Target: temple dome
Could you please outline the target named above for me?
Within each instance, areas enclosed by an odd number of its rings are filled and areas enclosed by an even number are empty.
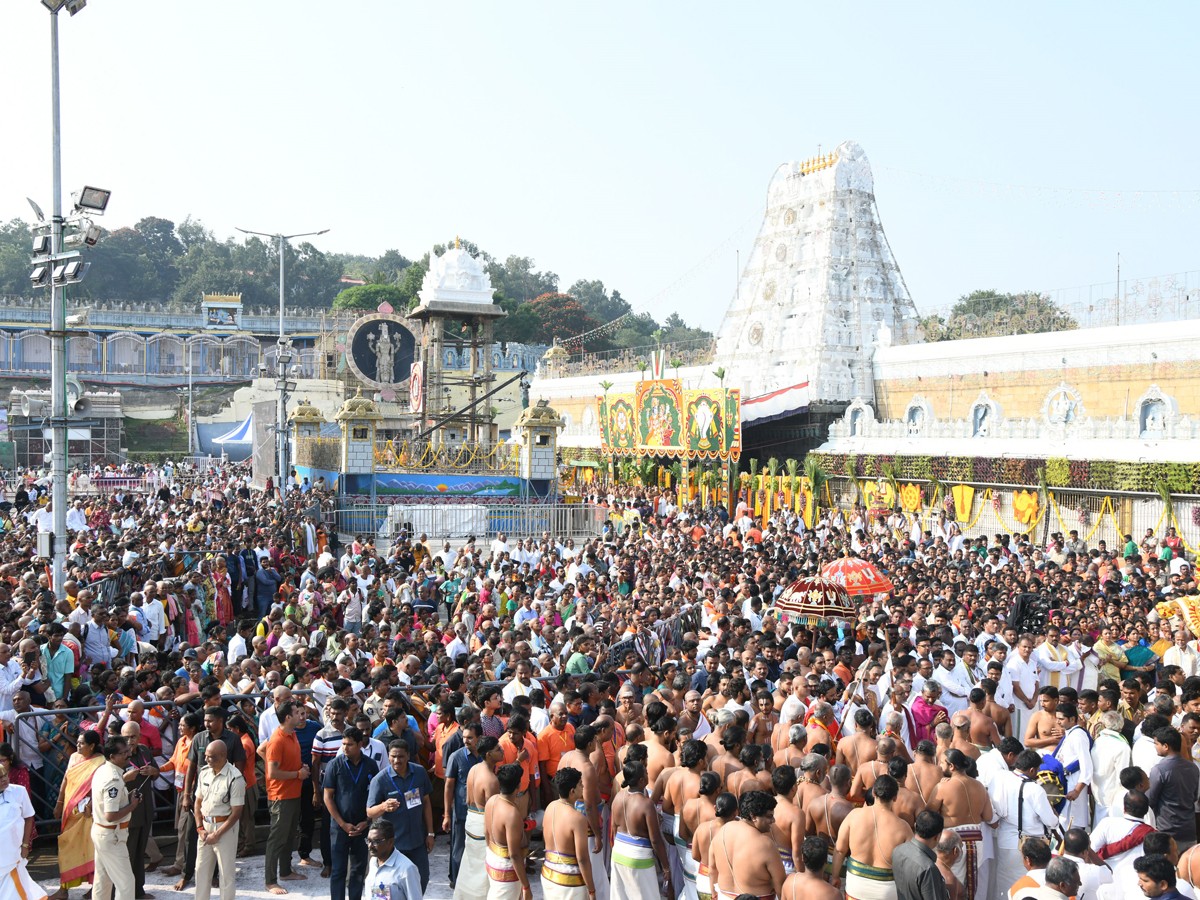
[[[493,288],[482,261],[473,257],[456,244],[440,256],[431,253],[429,269],[425,276],[419,293],[420,305],[425,306],[435,302],[472,303],[491,306],[493,302]]]

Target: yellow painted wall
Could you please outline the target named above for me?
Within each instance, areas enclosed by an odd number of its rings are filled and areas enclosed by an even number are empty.
[[[1137,400],[1154,384],[1178,402],[1180,415],[1200,415],[1200,366],[1191,362],[1161,362],[1149,364],[1066,367],[1022,371],[892,379],[877,381],[875,385],[878,419],[901,420],[913,396],[921,395],[930,403],[934,416],[939,419],[965,419],[982,390],[999,404],[1005,418],[1040,418],[1047,395],[1063,381],[1081,394],[1084,415],[1093,418],[1135,416]]]

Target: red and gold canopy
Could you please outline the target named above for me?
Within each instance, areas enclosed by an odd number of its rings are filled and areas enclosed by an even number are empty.
[[[893,583],[869,562],[853,557],[846,557],[825,565],[822,570],[823,575],[844,587],[851,598],[891,592],[894,588]]]
[[[799,579],[788,586],[775,601],[775,608],[782,613],[791,621],[796,621],[811,627],[825,627],[832,619],[854,620],[855,608],[850,596],[842,584],[825,577],[817,576]]]

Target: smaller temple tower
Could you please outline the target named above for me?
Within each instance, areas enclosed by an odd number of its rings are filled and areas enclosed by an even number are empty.
[[[293,427],[292,454],[292,465],[296,464],[296,454],[301,438],[316,438],[320,436],[321,426],[326,423],[324,417],[320,410],[305,399],[292,412],[290,418]]]
[[[460,247],[456,238],[455,246],[440,256],[431,253],[429,267],[419,293],[419,303],[409,314],[409,319],[421,325],[421,359],[424,365],[424,398],[410,398],[410,408],[424,410],[424,427],[431,427],[437,422],[456,425],[468,443],[490,443],[495,440],[494,418],[486,401],[476,406],[475,401],[489,390],[494,379],[491,349],[496,321],[507,313],[493,301],[493,288],[482,262]],[[454,411],[450,398],[452,385],[466,386],[469,408],[460,415],[448,418]],[[467,353],[469,362],[465,372],[448,369],[446,356]]]
[[[514,426],[520,433],[519,475],[531,482],[551,482],[547,487],[552,488],[557,479],[557,439],[559,430],[565,425],[564,421],[546,400],[539,400],[535,405],[525,409]],[[541,484],[534,487],[541,493]]]
[[[342,429],[341,470],[345,475],[372,475],[375,467],[375,435],[377,424],[383,417],[374,401],[362,396],[360,387],[355,396],[346,400],[335,417]]]

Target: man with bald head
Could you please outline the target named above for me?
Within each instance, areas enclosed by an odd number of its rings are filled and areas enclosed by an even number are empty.
[[[141,728],[138,722],[130,721],[122,726],[121,733],[131,749],[124,775],[127,790],[139,790],[144,801],[133,810],[129,822],[127,847],[135,884],[135,896],[141,900],[153,897],[145,891],[147,849],[154,818],[153,781],[160,774],[148,749],[141,744]]]
[[[293,699],[291,689],[283,685],[276,685],[272,691],[273,705],[264,710],[259,719],[258,732],[260,748],[265,746],[279,725],[278,709],[283,704]]]
[[[549,708],[550,724],[537,735],[538,761],[541,777],[541,785],[543,808],[555,799],[553,792],[553,779],[563,755],[575,749],[574,737],[576,728],[569,723],[567,708],[562,701],[554,701]]]
[[[198,848],[196,868],[196,900],[209,900],[214,866],[219,864],[221,900],[234,900],[236,892],[236,877],[235,862],[241,813],[245,800],[245,781],[237,766],[229,763],[228,747],[223,740],[212,740],[204,749],[204,766],[199,775],[195,798],[195,812],[198,834]]]

